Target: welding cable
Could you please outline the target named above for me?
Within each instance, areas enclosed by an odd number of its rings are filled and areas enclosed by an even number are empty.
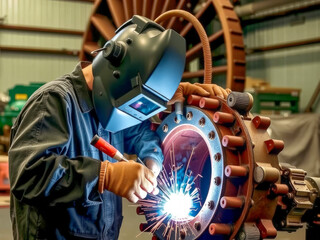
[[[204,63],[204,83],[207,84],[211,84],[212,80],[212,65],[211,50],[208,38],[206,33],[202,25],[198,19],[195,16],[188,12],[183,10],[178,9],[172,10],[163,13],[153,21],[160,24],[162,22],[172,17],[181,17],[187,20],[193,25],[197,32],[200,38],[203,47]]]
[[[181,17],[187,20],[193,25],[197,32],[201,41],[203,47],[204,63],[204,83],[207,84],[211,84],[212,80],[212,65],[211,50],[210,45],[207,34],[206,33],[202,25],[198,19],[195,16],[188,12],[183,10],[178,9],[172,10],[163,13],[153,21],[160,24],[162,22],[163,22],[168,19],[174,17]],[[183,112],[182,111],[183,107],[183,103],[179,102],[175,102],[175,110],[177,118],[177,121],[180,122],[181,121]]]

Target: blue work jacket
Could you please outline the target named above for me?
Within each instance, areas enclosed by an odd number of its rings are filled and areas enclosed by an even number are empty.
[[[101,161],[113,160],[89,144],[92,138],[96,133],[108,141],[122,152],[137,154],[142,160],[149,156],[161,165],[163,157],[159,144],[159,139],[155,133],[149,129],[148,121],[115,134],[105,131],[99,123],[93,106],[91,93],[88,89],[79,63],[73,72],[43,86],[31,96],[12,127],[11,138],[11,146],[9,152],[9,170],[11,189],[11,202],[10,211],[13,228],[14,239],[100,239],[113,240],[117,239],[122,220],[122,199],[111,192],[105,190],[103,194],[98,193],[98,180]]]

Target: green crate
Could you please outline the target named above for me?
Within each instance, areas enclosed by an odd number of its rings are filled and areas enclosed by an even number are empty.
[[[299,113],[299,107],[300,89],[278,88],[266,88],[264,89],[258,89],[252,93],[254,100],[253,107],[251,111],[254,113],[260,113],[265,111],[269,111],[275,113],[286,112],[295,113]]]

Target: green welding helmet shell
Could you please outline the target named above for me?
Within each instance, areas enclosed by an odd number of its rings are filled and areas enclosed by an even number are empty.
[[[104,45],[102,49],[94,59],[92,65],[94,78],[93,85],[93,101],[96,113],[101,124],[105,129],[111,132],[116,132],[135,125],[145,120],[166,109],[166,103],[171,99],[180,83],[185,64],[185,60],[186,46],[185,39],[172,29],[165,30],[163,27],[147,18],[139,16],[133,16],[133,18],[126,22],[116,31],[116,35]]]

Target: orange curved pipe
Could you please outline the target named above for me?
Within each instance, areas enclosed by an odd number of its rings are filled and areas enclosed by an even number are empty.
[[[209,41],[206,33],[202,25],[196,17],[187,11],[181,10],[175,9],[177,10],[171,10],[163,13],[153,21],[157,22],[155,23],[160,23],[172,17],[181,17],[187,20],[192,23],[198,34],[200,38],[203,47],[204,63],[204,83],[209,85],[212,81],[212,64],[211,51]]]

